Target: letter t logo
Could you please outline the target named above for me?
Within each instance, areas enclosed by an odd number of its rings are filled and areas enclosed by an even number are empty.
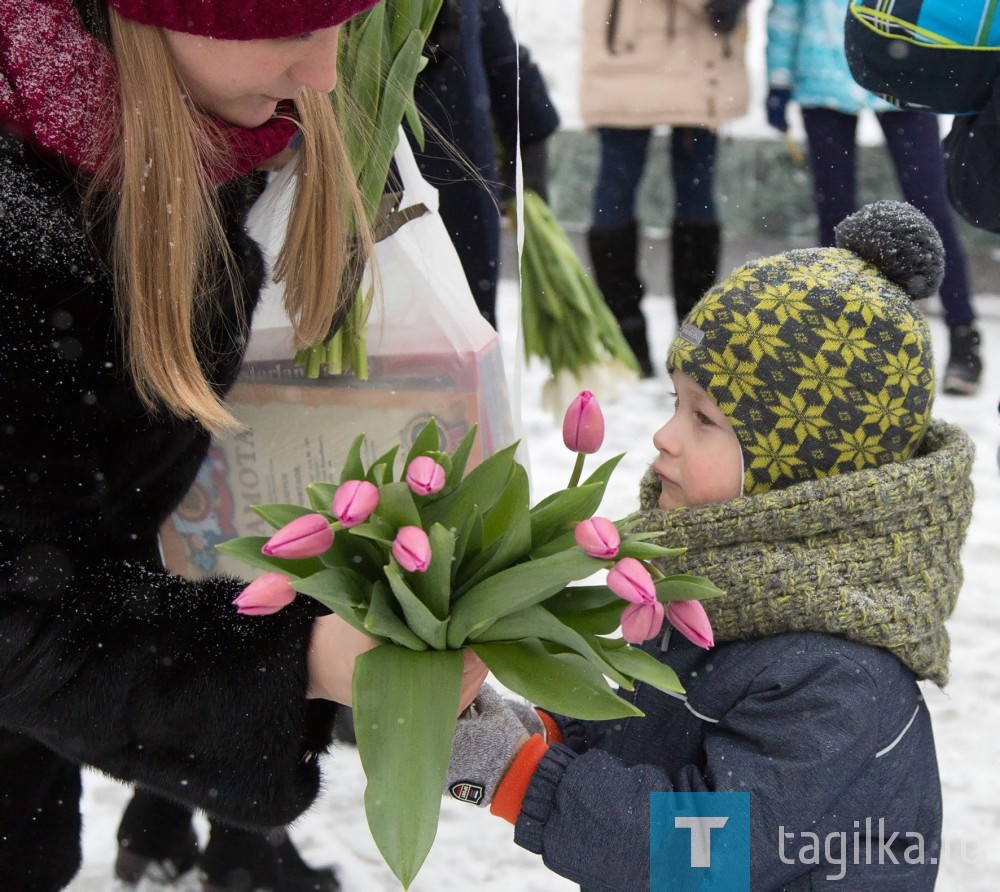
[[[724,827],[728,821],[728,817],[713,817],[679,816],[674,819],[674,828],[685,828],[691,830],[691,867],[711,868],[711,847],[710,834],[712,829],[718,829]]]

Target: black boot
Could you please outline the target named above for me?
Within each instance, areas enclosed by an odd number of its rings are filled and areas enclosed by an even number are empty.
[[[170,883],[193,867],[199,855],[198,840],[192,825],[192,810],[142,790],[136,790],[123,815],[117,833],[119,847],[114,868],[116,877],[126,884],[135,885],[145,878],[163,883]]]
[[[597,284],[607,305],[618,322],[624,337],[634,353],[643,377],[653,377],[653,371],[650,359],[646,323],[640,307],[644,286],[638,275],[638,223],[634,221],[608,228],[591,228],[588,232],[588,246]]]
[[[943,387],[945,393],[960,395],[974,395],[979,389],[982,371],[982,363],[980,349],[980,337],[976,328],[971,326],[956,326],[950,330],[950,352],[944,378]]]
[[[697,302],[715,282],[718,267],[720,250],[720,225],[716,222],[696,222],[674,221],[672,228],[671,238],[672,250],[672,284],[677,318],[679,325]]]
[[[204,892],[338,892],[341,886],[333,868],[313,868],[305,863],[285,831],[278,830],[267,833],[256,833],[230,827],[213,822],[210,840],[200,860]]]

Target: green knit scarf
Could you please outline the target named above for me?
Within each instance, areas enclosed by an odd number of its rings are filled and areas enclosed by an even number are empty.
[[[641,483],[637,531],[663,532],[663,545],[688,548],[680,557],[661,560],[660,569],[667,573],[692,573],[706,577],[728,594],[704,601],[717,642],[757,638],[795,631],[828,632],[890,650],[919,676],[943,687],[948,678],[949,638],[944,623],[953,610],[962,581],[960,554],[971,517],[973,442],[962,429],[942,422],[932,422],[917,456],[900,463],[799,483],[783,489],[710,505],[664,511],[656,508],[660,484],[650,470]]]

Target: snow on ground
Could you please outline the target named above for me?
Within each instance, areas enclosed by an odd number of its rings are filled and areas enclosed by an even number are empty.
[[[996,463],[1000,431],[996,409],[1000,391],[1000,363],[990,345],[1000,344],[1000,297],[990,296],[979,299],[988,365],[983,390],[976,398],[938,396],[936,415],[966,427],[978,445],[975,475],[977,498],[965,556],[965,585],[950,627],[953,641],[952,680],[945,693],[930,686],[925,692],[933,715],[944,793],[946,853],[937,888],[941,892],[993,892],[1000,869],[1000,762],[997,758],[1000,727],[1000,477]],[[466,892],[470,887],[485,892],[564,892],[576,886],[546,870],[539,859],[512,844],[512,827],[497,818],[461,804],[444,801],[438,840],[412,888],[416,892]],[[308,860],[338,865],[346,892],[378,892],[400,888],[380,858],[365,824],[363,806],[364,778],[355,749],[343,746],[325,760],[326,789],[318,803],[292,831]],[[602,403],[608,428],[602,458],[625,451],[600,513],[619,518],[636,507],[638,479],[652,457],[651,435],[668,415],[668,380],[663,376],[639,383],[612,402]],[[546,370],[537,362],[521,370],[519,386],[514,377],[521,346],[516,341],[516,292],[511,282],[504,281],[500,304],[500,326],[511,379],[520,390],[512,395],[521,412],[522,434],[528,448],[535,500],[566,484],[571,465],[557,425],[539,401]],[[129,792],[117,783],[88,772],[84,795],[85,865],[70,892],[104,892],[115,888],[112,878],[116,826]],[[649,296],[644,304],[661,366],[672,331],[673,308],[669,298]],[[931,318],[940,365],[946,357],[946,331],[938,315]],[[198,890],[194,881],[176,887],[177,892]]]

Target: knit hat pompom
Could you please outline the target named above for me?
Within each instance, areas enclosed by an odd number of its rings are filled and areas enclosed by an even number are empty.
[[[835,226],[836,246],[851,251],[876,266],[883,276],[902,287],[914,300],[925,299],[936,293],[944,275],[944,248],[940,235],[929,219],[909,203],[885,200],[867,205]]]
[[[797,482],[902,461],[914,455],[928,427],[935,386],[934,365],[928,325],[912,299],[928,295],[938,284],[944,259],[941,243],[931,223],[913,207],[895,202],[878,202],[847,219],[837,231],[841,247],[794,250],[745,264],[705,294],[690,312],[668,351],[668,367],[689,376],[710,395],[732,424],[743,451],[745,495],[783,488]]]

